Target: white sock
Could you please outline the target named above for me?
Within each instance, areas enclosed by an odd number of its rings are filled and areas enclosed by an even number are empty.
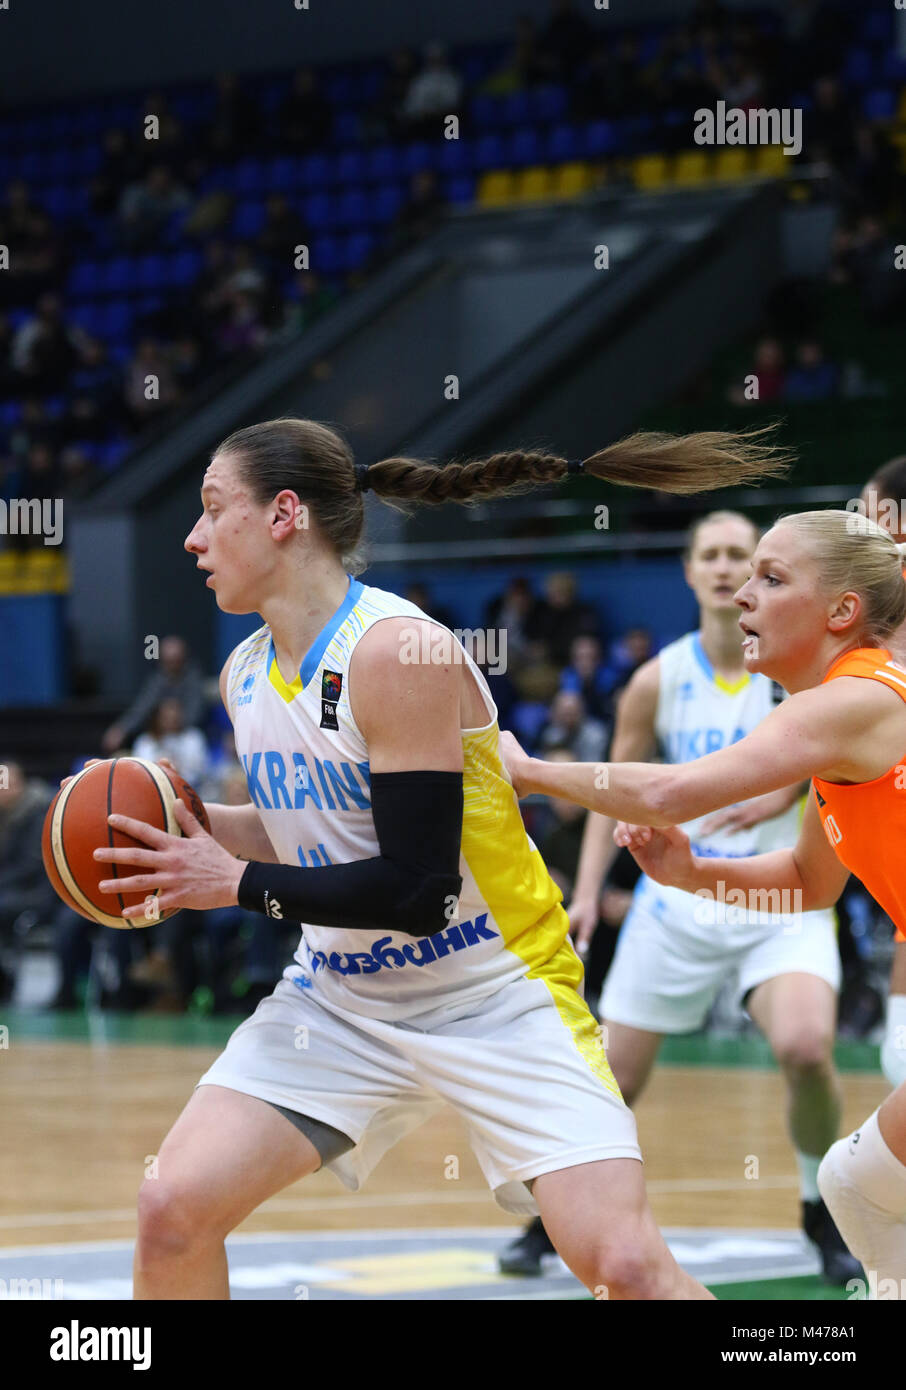
[[[886,1025],[881,1051],[881,1066],[885,1077],[894,1088],[906,1079],[906,995],[890,995],[887,1002]]]
[[[795,1154],[800,1178],[800,1190],[801,1196],[804,1201],[814,1202],[820,1200],[817,1178],[822,1156],[814,1157],[796,1150]]]
[[[906,1167],[891,1150],[882,1136],[878,1122],[878,1110],[845,1141],[850,1162],[846,1164],[850,1179],[863,1196],[886,1212],[897,1217],[906,1216]]]

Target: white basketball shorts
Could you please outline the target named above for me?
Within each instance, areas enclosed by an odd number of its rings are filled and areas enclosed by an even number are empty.
[[[334,1127],[354,1140],[354,1147],[325,1164],[350,1190],[358,1190],[385,1152],[447,1101],[464,1119],[474,1153],[499,1205],[518,1216],[538,1214],[528,1183],[541,1174],[609,1158],[641,1158],[634,1117],[623,1101],[604,1054],[598,1026],[576,991],[524,977],[506,985],[460,1017],[450,1017],[450,1006],[396,1024],[348,1012],[319,998],[316,985],[297,985],[286,977],[233,1034],[226,1048],[197,1084],[217,1084],[279,1105]]]

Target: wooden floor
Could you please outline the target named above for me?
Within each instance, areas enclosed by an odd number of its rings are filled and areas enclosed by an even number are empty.
[[[146,1165],[219,1048],[31,1042],[21,1040],[0,1055],[0,1247],[131,1237],[135,1232],[134,1201]],[[799,1222],[796,1168],[783,1123],[784,1089],[778,1073],[740,1067],[663,1066],[636,1109],[654,1216],[662,1226],[797,1227]],[[242,1231],[358,1229],[407,1226],[498,1226],[510,1220],[493,1202],[455,1113],[446,1110],[387,1155],[361,1194],[349,1194],[330,1173],[316,1174],[269,1201],[243,1225]],[[865,1118],[890,1090],[879,1074],[853,1073],[843,1075],[844,1133]],[[451,1155],[459,1159],[459,1178],[449,1178]]]

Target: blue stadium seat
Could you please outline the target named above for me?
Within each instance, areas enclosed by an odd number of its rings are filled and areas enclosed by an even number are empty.
[[[873,72],[873,60],[871,52],[865,49],[853,49],[848,54],[843,66],[842,74],[844,82],[848,85],[866,85],[872,80]]]
[[[868,120],[891,120],[896,113],[897,103],[895,92],[891,90],[878,88],[867,91],[863,98],[863,113]]]
[[[100,445],[98,451],[98,460],[101,467],[105,472],[111,472],[117,469],[130,448],[130,442],[123,438],[117,438]]]
[[[323,84],[323,90],[329,102],[338,107],[344,107],[349,106],[354,98],[354,84],[352,78],[347,73],[336,73],[327,77]]]
[[[324,155],[312,154],[303,158],[301,166],[301,180],[304,187],[311,191],[319,190],[327,187],[330,181],[331,175],[330,163]]]
[[[546,85],[529,90],[530,120],[545,122],[560,121],[567,113],[569,103],[568,94],[565,88],[552,85]]]
[[[474,146],[472,164],[474,169],[481,171],[488,169],[505,167],[507,162],[503,142],[499,135],[493,134],[485,134],[478,138]]]
[[[20,420],[22,411],[21,402],[16,401],[0,403],[0,428],[8,429],[14,427]]]
[[[353,111],[339,111],[333,118],[333,137],[336,144],[342,147],[353,146],[359,142],[360,136],[360,117]]]
[[[116,300],[101,307],[99,330],[102,336],[114,339],[127,337],[131,332],[133,316],[133,310],[129,303],[123,300]]]
[[[240,240],[255,239],[261,231],[265,223],[266,213],[264,202],[260,200],[251,200],[240,203],[235,209],[231,225],[231,235]]]
[[[553,127],[548,134],[544,143],[544,161],[553,164],[570,162],[581,159],[582,149],[579,132],[575,127],[569,125],[561,124]]]
[[[301,180],[301,161],[296,160],[289,156],[279,156],[268,161],[265,167],[266,186],[267,192],[278,193],[286,193],[297,187]]]
[[[468,173],[471,169],[472,162],[475,157],[475,146],[466,139],[443,141],[436,161],[437,169],[444,174]],[[482,137],[488,138],[499,143],[499,136]]]
[[[540,136],[534,127],[524,126],[514,130],[506,141],[505,146],[507,152],[505,162],[511,167],[521,167],[540,164],[542,157]]]
[[[146,254],[139,258],[135,270],[134,286],[144,291],[154,291],[162,289],[166,284],[168,276],[168,264],[164,256],[160,254]]]
[[[435,158],[431,146],[424,141],[420,141],[407,146],[401,151],[401,159],[402,171],[408,178],[416,173],[434,166]],[[462,143],[451,141],[443,141],[444,145]]]
[[[258,196],[264,194],[267,189],[266,167],[263,160],[254,158],[244,158],[236,165],[234,186],[236,193],[240,196]]]
[[[343,185],[360,184],[366,179],[366,163],[364,153],[359,150],[346,150],[341,153],[335,162],[334,171],[334,178],[335,182]]]
[[[524,125],[532,119],[529,96],[526,91],[517,91],[504,98],[502,106],[502,116],[505,124],[515,126]]]
[[[885,53],[882,63],[881,76],[885,82],[896,84],[906,84],[906,57],[894,51]]]
[[[874,43],[880,45],[892,44],[894,37],[894,17],[893,8],[873,10],[863,16],[860,31],[860,41],[867,44]]]
[[[67,296],[79,297],[95,295],[102,292],[102,282],[101,267],[95,261],[83,261],[75,265],[68,278],[66,290]]]
[[[99,172],[102,166],[103,158],[101,149],[96,144],[86,144],[74,152],[71,158],[69,171],[63,171],[65,176],[81,178],[91,178]]]
[[[504,121],[504,105],[502,99],[486,94],[479,94],[472,98],[469,109],[471,122],[476,129],[480,131],[498,128]]]
[[[101,332],[103,313],[103,306],[96,303],[89,302],[81,304],[71,304],[67,306],[66,316],[69,321],[81,328],[91,336],[101,336]],[[12,322],[12,312],[9,316]]]
[[[136,286],[135,264],[129,256],[118,256],[104,266],[101,272],[101,285],[102,291],[108,294],[123,294]]]
[[[389,145],[383,145],[372,150],[367,154],[366,165],[366,179],[379,182],[400,177],[402,171],[402,150]]]
[[[612,122],[604,120],[596,120],[586,126],[582,136],[583,154],[584,158],[594,158],[611,154],[617,151],[619,147],[619,143],[615,127]]]
[[[347,239],[343,253],[344,267],[347,271],[357,270],[367,262],[375,248],[376,240],[372,233],[365,231],[360,231],[352,234]]]
[[[174,287],[185,288],[194,283],[200,274],[203,261],[201,251],[182,249],[169,258],[168,284]]]
[[[310,195],[303,200],[303,214],[306,224],[315,232],[328,229],[334,224],[332,203],[327,193],[316,193]]]
[[[337,225],[346,228],[360,228],[374,220],[372,199],[368,196],[363,188],[353,188],[347,190],[340,195],[337,207]]]
[[[379,223],[389,223],[399,214],[404,202],[403,190],[397,184],[383,184],[375,192],[371,206],[372,220]]]
[[[341,271],[343,258],[340,243],[336,237],[317,237],[312,244],[310,267],[321,276],[333,274]]]
[[[444,180],[443,189],[444,196],[448,202],[459,205],[473,202],[475,198],[475,179],[467,175],[458,175]]]

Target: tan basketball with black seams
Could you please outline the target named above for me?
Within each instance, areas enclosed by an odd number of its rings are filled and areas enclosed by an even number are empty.
[[[128,921],[120,915],[122,908],[145,904],[148,893],[106,894],[99,890],[100,881],[130,877],[147,871],[139,866],[94,861],[93,850],[106,846],[125,847],[141,843],[108,825],[109,814],[127,815],[178,836],[183,835],[174,813],[174,802],[181,798],[208,832],[210,828],[204,806],[194,789],[178,775],[145,759],[121,757],[98,762],[78,773],[58,792],[45,817],[42,841],[42,855],[46,873],[59,898],[80,915],[99,924],[118,928],[143,927],[173,915],[177,909]]]

